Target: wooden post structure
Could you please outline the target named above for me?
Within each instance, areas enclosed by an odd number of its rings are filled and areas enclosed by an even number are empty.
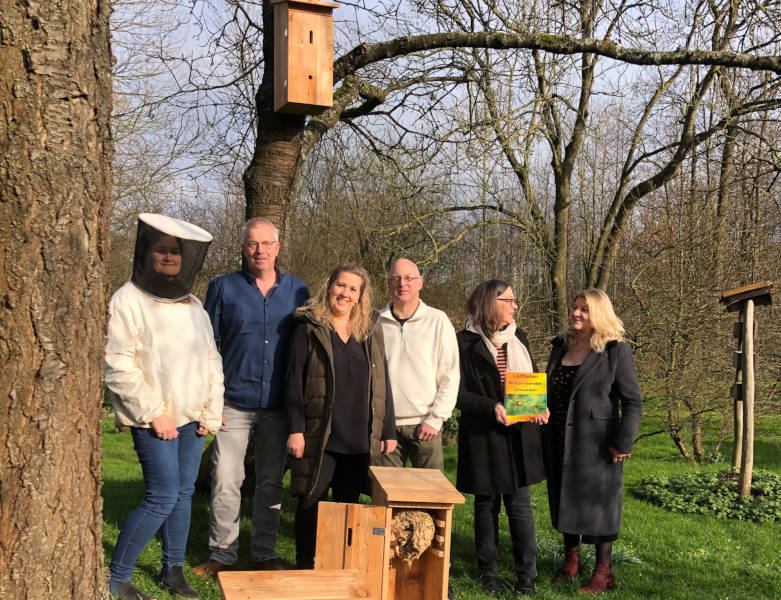
[[[736,471],[740,470],[742,454],[743,436],[743,393],[742,389],[743,359],[743,337],[744,324],[742,320],[743,316],[741,313],[740,320],[734,324],[733,335],[736,340],[736,349],[733,355],[733,366],[735,369],[735,377],[734,384],[731,389],[731,396],[734,400],[733,407],[733,431],[734,439],[731,465]]]
[[[754,416],[754,397],[755,393],[753,344],[754,338],[754,306],[772,304],[772,282],[760,282],[722,293],[720,301],[725,304],[728,311],[740,311],[741,319],[735,326],[735,337],[739,339],[739,351],[735,353],[736,378],[732,396],[735,400],[735,445],[733,451],[733,468],[740,456],[740,473],[738,485],[739,495],[746,497],[750,496],[753,468]],[[743,426],[738,430],[739,425]]]
[[[754,416],[754,367],[753,344],[754,318],[754,302],[751,298],[744,302],[743,313],[744,313],[742,370],[743,380],[743,441],[741,457],[741,466],[739,484],[739,495],[749,497],[753,471]]]

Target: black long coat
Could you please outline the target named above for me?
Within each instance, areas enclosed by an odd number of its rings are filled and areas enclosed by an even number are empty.
[[[498,423],[495,416],[495,405],[504,401],[504,391],[495,361],[480,335],[463,329],[457,336],[460,355],[461,379],[456,407],[460,410],[458,446],[457,489],[462,492],[480,495],[494,495],[514,493],[518,488],[542,481],[545,477],[540,426],[530,423],[514,424],[507,427]],[[517,329],[516,334],[520,341],[529,348],[523,331]]]
[[[616,534],[620,529],[622,506],[623,462],[613,463],[609,451],[610,445],[624,453],[630,452],[640,423],[642,401],[631,350],[624,342],[609,342],[602,353],[591,350],[578,369],[572,387],[565,429],[563,473],[560,480],[555,475],[555,439],[550,425],[543,427],[549,476],[547,483],[551,517],[554,528],[564,533],[600,536]],[[547,367],[549,376],[566,352],[564,341],[556,337]]]

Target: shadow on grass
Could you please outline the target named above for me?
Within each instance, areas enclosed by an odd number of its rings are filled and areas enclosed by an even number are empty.
[[[773,470],[776,471],[781,470],[781,442],[776,443],[762,439],[755,439],[754,444],[754,468]],[[731,460],[734,445],[730,442],[725,442],[721,453],[727,463]]]

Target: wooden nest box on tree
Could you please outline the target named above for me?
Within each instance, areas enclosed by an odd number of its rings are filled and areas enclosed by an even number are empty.
[[[339,4],[322,0],[271,0],[274,7],[274,110],[281,113],[298,114],[318,114],[332,106],[333,78],[333,10]]]

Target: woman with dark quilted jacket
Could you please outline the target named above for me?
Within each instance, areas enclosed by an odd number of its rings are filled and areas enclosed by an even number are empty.
[[[286,401],[290,430],[287,446],[291,458],[291,493],[299,498],[295,520],[296,564],[299,569],[314,568],[318,502],[326,499],[330,487],[333,501],[355,503],[368,489],[368,465],[378,463],[379,455],[391,453],[396,448],[395,418],[385,356],[382,331],[371,305],[371,292],[368,273],[356,264],[344,264],[335,268],[324,282],[318,294],[296,313],[297,325],[292,337],[286,382]]]

